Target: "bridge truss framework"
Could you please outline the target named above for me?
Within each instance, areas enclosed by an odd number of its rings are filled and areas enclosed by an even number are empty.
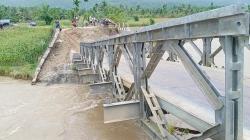
[[[200,140],[208,138],[219,140],[243,140],[243,75],[244,53],[244,47],[249,46],[249,14],[245,5],[234,5],[188,16],[168,21],[167,22],[145,27],[132,33],[121,34],[90,43],[81,42],[80,47],[80,53],[86,63],[90,67],[100,75],[101,84],[110,82],[115,103],[108,104],[103,107],[111,107],[111,112],[116,111],[115,106],[130,106],[124,109],[130,113],[134,113],[139,116],[142,126],[148,129],[155,139],[162,139],[175,140],[180,139],[168,130],[168,120],[163,112],[165,111],[175,116],[196,129],[201,135],[190,138],[190,140]],[[203,93],[215,111],[215,118],[216,124],[212,125],[173,104],[170,103],[156,96],[149,86],[148,81],[165,52],[169,52],[169,61],[175,61],[177,57],[181,60],[186,70]],[[220,93],[202,70],[199,65],[209,66],[213,65],[213,58],[223,49],[225,56],[225,97]],[[118,68],[121,58],[122,54],[133,76],[133,82],[126,85],[123,80],[118,74]],[[192,57],[184,47],[184,42],[189,42],[199,55],[201,59],[198,65],[192,58]],[[211,41],[215,38],[219,38],[221,46],[213,52],[211,52]],[[203,50],[200,50],[192,40],[203,39]],[[108,58],[109,68],[105,70],[103,62],[106,55]],[[156,128],[146,121],[144,121],[152,117]],[[132,107],[135,110],[128,110]],[[146,64],[146,59],[150,60]],[[115,115],[111,113],[106,115]]]

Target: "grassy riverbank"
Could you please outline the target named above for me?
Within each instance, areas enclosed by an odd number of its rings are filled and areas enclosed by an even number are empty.
[[[52,28],[48,26],[42,26],[34,27],[36,28],[21,25],[19,26],[7,28],[3,30],[0,30],[0,75],[5,76],[10,76],[19,79],[31,79],[39,58],[43,53],[48,46],[52,33]]]

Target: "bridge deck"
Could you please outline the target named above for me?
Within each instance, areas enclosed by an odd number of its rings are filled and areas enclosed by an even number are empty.
[[[157,96],[181,108],[199,118],[213,125],[215,122],[214,110],[211,107],[203,94],[198,88],[191,78],[185,70],[181,63],[171,62],[161,60],[153,74],[149,80],[149,84]],[[250,118],[246,116],[250,116],[250,110],[247,110],[247,108],[250,104],[250,94],[247,92],[250,91],[250,78],[245,77],[244,80],[244,122],[245,134],[249,135],[250,129]],[[211,79],[211,80],[218,90],[224,95],[224,76],[225,78],[224,70],[220,69],[207,68],[203,67],[202,68],[207,74]],[[124,57],[122,57],[118,68],[119,75],[121,75],[123,79],[129,82],[133,83],[133,78],[132,74],[129,69],[129,67],[125,61]]]
[[[249,30],[249,13],[246,12],[248,6],[240,5],[234,5],[225,7],[180,18],[154,25],[146,27],[131,33],[123,34],[101,39],[90,43],[81,43],[82,52],[85,57],[95,65],[102,66],[103,52],[107,55],[110,64],[103,67],[111,70],[110,73],[119,74],[124,80],[125,85],[129,87],[128,83],[132,83],[135,77],[134,92],[137,94],[141,94],[140,88],[146,85],[140,82],[140,74],[144,73],[150,77],[148,80],[149,85],[156,95],[161,107],[202,132],[204,132],[202,136],[196,139],[202,139],[216,135],[221,139],[233,140],[234,139],[242,139],[243,124],[244,125],[245,136],[249,137],[250,123],[248,116],[250,111],[246,110],[249,103],[249,94],[246,92],[250,90],[250,80],[245,76],[245,85],[242,84],[243,73],[243,46],[249,46],[248,42]],[[226,77],[227,83],[225,83],[225,73],[223,69],[202,68],[210,77],[206,77],[197,67],[192,60],[194,56],[185,47],[184,41],[189,42],[196,39],[202,39],[202,49],[199,50],[198,44],[191,43],[192,47],[198,55],[198,62],[202,62],[204,66],[210,66],[214,56],[216,54],[223,49],[225,53],[223,58],[226,68]],[[185,64],[189,72],[187,73],[181,64],[161,61],[155,71],[154,62],[158,63],[165,50],[171,55],[176,54]],[[153,54],[150,61],[150,65],[147,66],[145,71],[142,69],[146,52],[144,48],[147,48],[146,43],[150,44],[150,48]],[[227,91],[227,95],[224,103],[218,99],[218,91],[214,88],[216,87],[223,97]],[[217,44],[216,51],[212,53],[211,47],[213,46],[211,40],[217,38]],[[145,111],[143,105],[145,101],[140,97],[140,107],[141,117]],[[218,110],[217,119],[219,124],[215,126],[208,125],[215,123],[215,114],[214,109]],[[122,58],[120,62],[120,66],[118,66],[121,54],[125,55],[126,59]],[[113,75],[110,75],[110,79],[114,81]],[[242,124],[242,116],[246,117]],[[153,100],[147,100],[149,105]],[[245,110],[241,111],[244,103]],[[118,94],[114,89],[113,94]],[[125,61],[129,61],[128,66]],[[161,125],[160,121],[156,124]],[[141,79],[147,79],[147,76]],[[157,107],[151,110],[157,110]],[[223,134],[220,130],[225,131]],[[206,96],[201,92],[205,92]],[[153,74],[151,78],[151,71]],[[210,84],[213,83],[215,87]],[[210,101],[211,105],[207,102]],[[243,92],[243,86],[245,91]]]

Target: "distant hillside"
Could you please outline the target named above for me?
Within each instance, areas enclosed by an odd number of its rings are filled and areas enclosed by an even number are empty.
[[[171,5],[176,4],[184,3],[185,4],[197,5],[202,6],[206,6],[212,2],[216,5],[228,5],[236,3],[246,3],[250,4],[250,0],[104,0],[107,2],[110,4],[117,5],[124,4],[122,5],[133,6],[139,5],[142,7],[151,8],[163,6],[161,5],[167,3]],[[70,8],[72,8],[72,0],[0,0],[0,4],[11,6],[20,6],[24,7],[37,6],[44,4],[48,4],[53,7]],[[94,4],[102,2],[103,0],[88,0],[90,1],[86,3],[82,2],[81,5],[82,8],[91,8]]]

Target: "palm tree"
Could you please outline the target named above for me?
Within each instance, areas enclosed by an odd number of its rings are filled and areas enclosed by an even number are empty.
[[[50,14],[51,9],[50,9],[49,5],[43,5],[40,11],[41,15],[40,16],[41,19],[45,21],[46,25],[50,25],[53,19],[51,15]]]
[[[74,12],[74,18],[78,16],[79,16],[80,6],[81,1],[79,0],[73,0],[73,2],[74,6],[75,6],[73,10]],[[84,2],[88,2],[88,0],[84,0]]]

